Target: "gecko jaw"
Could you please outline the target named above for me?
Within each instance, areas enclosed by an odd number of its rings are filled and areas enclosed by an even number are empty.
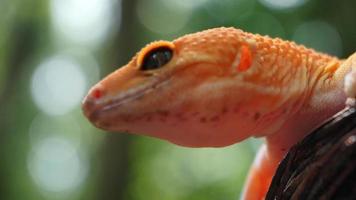
[[[99,124],[100,115],[105,115],[105,113],[114,112],[120,107],[139,99],[145,95],[152,92],[161,87],[167,83],[169,79],[165,78],[154,77],[150,82],[139,87],[129,89],[129,90],[118,93],[116,96],[108,96],[98,99],[95,98],[95,93],[93,96],[90,92],[84,99],[82,105],[84,113],[94,124]],[[96,87],[100,87],[100,85],[93,87],[92,91],[96,91]]]

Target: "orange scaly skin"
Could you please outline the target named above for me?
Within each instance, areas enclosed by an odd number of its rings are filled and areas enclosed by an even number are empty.
[[[146,46],[126,65],[109,75],[93,87],[83,102],[84,113],[95,126],[106,130],[146,135],[163,139],[179,145],[193,147],[220,147],[230,145],[251,137],[266,137],[266,142],[261,148],[251,169],[245,188],[243,199],[254,200],[263,199],[269,186],[272,177],[279,162],[290,147],[302,138],[320,123],[343,108],[346,97],[342,89],[344,76],[352,68],[334,57],[329,56],[290,42],[244,32],[233,28],[217,28],[186,35],[171,42],[165,41],[154,42]],[[157,69],[142,70],[142,62],[149,51],[163,46],[172,50],[173,56],[167,63]]]

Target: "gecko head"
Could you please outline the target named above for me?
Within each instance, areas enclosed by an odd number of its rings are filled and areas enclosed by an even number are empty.
[[[83,101],[83,110],[88,119],[96,126],[105,130],[145,135],[151,136],[169,141],[183,146],[198,147],[209,147],[226,146],[242,140],[250,136],[258,135],[261,128],[265,129],[263,121],[264,116],[273,109],[275,98],[261,92],[249,82],[249,77],[256,73],[256,64],[251,61],[254,54],[254,46],[250,41],[244,40],[240,37],[243,32],[232,28],[218,28],[184,36],[172,42],[164,41],[153,42],[142,49],[129,63],[110,74],[93,87]]]

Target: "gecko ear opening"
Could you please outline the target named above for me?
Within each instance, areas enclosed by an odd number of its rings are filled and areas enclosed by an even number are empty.
[[[169,62],[172,59],[173,55],[174,47],[173,43],[166,41],[158,41],[152,43],[148,45],[140,51],[137,61],[137,65],[141,68],[140,69],[144,71],[157,69],[163,66]]]

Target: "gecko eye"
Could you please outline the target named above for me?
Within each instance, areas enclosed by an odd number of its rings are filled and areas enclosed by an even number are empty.
[[[141,67],[141,70],[151,70],[156,69],[163,66],[171,60],[173,53],[172,49],[168,47],[161,47],[150,50],[144,57],[143,60]]]

